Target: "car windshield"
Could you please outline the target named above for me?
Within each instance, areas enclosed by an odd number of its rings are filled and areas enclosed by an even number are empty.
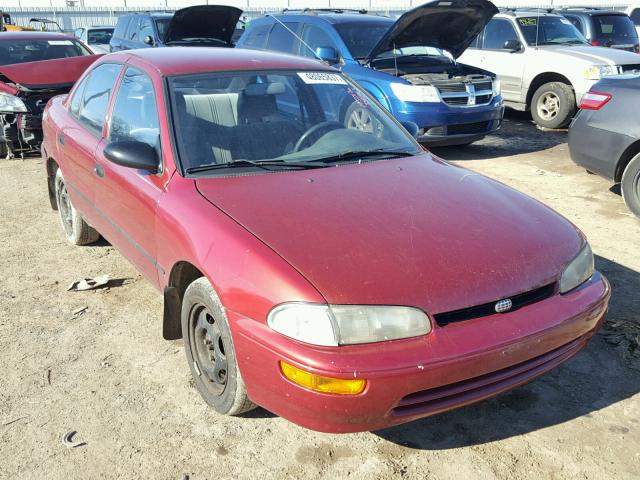
[[[382,37],[393,24],[393,20],[381,18],[369,21],[349,22],[335,24],[334,26],[346,45],[354,59],[362,59],[366,58]]]
[[[628,16],[624,15],[593,15],[593,22],[595,33],[595,37],[601,44],[606,46],[616,44],[633,44],[638,43],[638,36],[634,24]]]
[[[568,19],[558,16],[533,16],[529,17],[521,17],[517,18],[518,25],[528,45],[532,46],[555,45],[575,45],[586,44],[587,42],[583,35],[574,27]]]
[[[173,77],[168,81],[178,150],[183,166],[188,173],[200,170],[221,170],[241,166],[250,168],[268,162],[271,168],[287,168],[322,167],[348,161],[368,161],[419,154],[422,148],[396,122],[393,118],[358,87],[338,73],[310,71],[283,71],[271,72],[257,72],[193,74]]]
[[[109,44],[114,30],[113,28],[100,28],[98,29],[92,29],[88,30],[87,35],[87,39],[89,44]]]
[[[155,22],[158,33],[159,39],[164,42],[166,35],[166,34],[171,18],[162,18],[160,19],[156,19]]]
[[[0,44],[0,65],[14,64],[47,60],[79,56],[91,55],[91,52],[84,47],[78,42],[74,40],[62,37],[61,39],[39,40],[30,39],[18,40],[3,40]]]

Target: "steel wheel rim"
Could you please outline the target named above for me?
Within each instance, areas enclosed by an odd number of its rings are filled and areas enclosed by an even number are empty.
[[[367,133],[373,133],[374,129],[373,123],[373,119],[371,115],[367,109],[363,108],[355,108],[350,115],[347,121],[347,128],[361,131]]]
[[[537,110],[540,117],[547,121],[552,120],[557,117],[560,112],[560,99],[556,93],[552,92],[545,92],[539,97],[537,104]]]
[[[190,349],[196,371],[204,386],[214,395],[221,396],[226,387],[228,372],[228,367],[226,355],[226,350],[219,325],[219,321],[213,317],[205,305],[197,304],[192,308],[189,321]]]
[[[67,188],[64,182],[59,182],[57,191],[58,191],[57,201],[62,225],[67,236],[71,236],[73,233],[73,209]]]

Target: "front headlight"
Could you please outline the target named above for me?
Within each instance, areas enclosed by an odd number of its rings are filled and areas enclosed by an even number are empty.
[[[493,95],[496,96],[500,95],[501,93],[501,84],[500,80],[496,78],[496,79],[493,80]]]
[[[594,257],[590,246],[587,242],[579,253],[569,264],[565,269],[561,277],[559,289],[561,294],[566,293],[576,288],[584,283],[593,275],[594,269]]]
[[[598,80],[606,76],[615,75],[620,73],[618,66],[612,65],[605,65],[597,66],[599,65],[594,65],[585,69],[583,73],[585,79],[594,80]]]
[[[430,85],[413,85],[398,83],[390,83],[391,89],[397,98],[402,101],[409,102],[440,102],[440,97],[436,88]]]
[[[267,323],[272,329],[284,335],[306,343],[317,345],[332,346],[369,343],[413,337],[428,334],[431,330],[431,324],[426,314],[417,308],[396,306],[325,305],[301,303],[290,303],[277,306],[268,314]]]
[[[27,112],[27,109],[25,105],[22,100],[12,95],[0,93],[0,113],[16,113]]]

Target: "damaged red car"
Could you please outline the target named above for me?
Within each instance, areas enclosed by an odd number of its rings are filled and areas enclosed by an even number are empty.
[[[327,432],[350,432],[380,429],[476,402],[526,383],[572,357],[585,346],[604,320],[610,295],[609,284],[595,268],[590,245],[576,227],[546,206],[498,182],[446,162],[423,150],[403,127],[367,93],[335,69],[313,60],[267,52],[177,47],[131,51],[103,56],[87,71],[68,96],[54,98],[45,110],[43,150],[52,206],[58,210],[64,234],[72,244],[89,244],[103,235],[164,294],[163,334],[168,340],[182,337],[194,382],[205,401],[221,414],[238,415],[259,405],[304,427]],[[365,131],[345,127],[344,114],[354,102],[365,111],[372,128]]]
[[[48,100],[54,96],[68,92],[75,81],[97,57],[83,44],[73,37],[56,33],[34,32],[20,32],[18,33],[2,33],[0,44],[0,158],[10,157],[38,151],[42,140],[42,112]]]

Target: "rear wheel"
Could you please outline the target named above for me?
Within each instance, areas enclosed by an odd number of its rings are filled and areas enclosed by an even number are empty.
[[[202,277],[196,280],[188,286],[183,299],[181,318],[182,322],[182,331],[187,359],[197,389],[206,402],[219,413],[229,415],[238,415],[256,408],[249,398],[237,364],[235,351],[225,311],[215,291],[206,278]]]
[[[561,128],[569,123],[576,109],[575,96],[571,87],[565,83],[557,82],[549,82],[539,87],[534,94],[531,103],[531,113],[534,120],[539,126],[551,129]]]
[[[627,166],[623,174],[621,186],[622,195],[626,205],[633,214],[639,218],[640,218],[640,154],[637,154],[630,162]]]
[[[100,234],[96,230],[86,223],[82,216],[73,205],[66,185],[61,170],[57,169],[55,177],[55,196],[58,208],[59,219],[66,238],[72,245],[87,245],[95,242],[100,238]]]

